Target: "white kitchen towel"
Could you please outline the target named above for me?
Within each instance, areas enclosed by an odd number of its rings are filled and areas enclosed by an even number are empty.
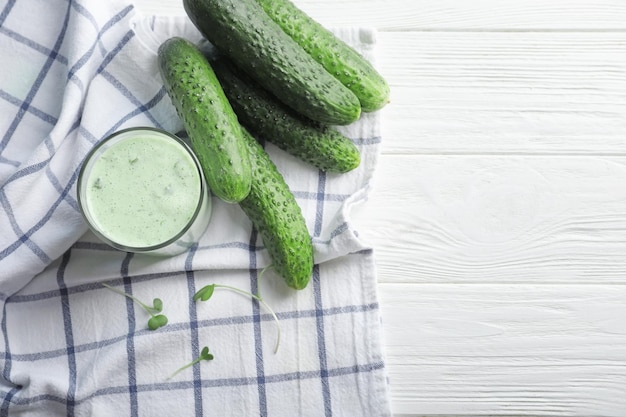
[[[180,255],[166,259],[121,252],[108,247],[88,232],[77,207],[76,176],[87,152],[106,135],[127,127],[154,126],[176,133],[183,128],[159,78],[155,53],[162,40],[178,35],[199,43],[202,39],[185,15],[175,18],[143,16],[122,0],[0,0],[0,329],[0,416],[351,416],[390,416],[372,247],[360,240],[350,221],[351,208],[366,200],[380,147],[380,113],[369,114],[353,125],[341,128],[357,144],[363,155],[360,168],[344,175],[322,173],[268,144],[266,148],[300,203],[314,241],[316,267],[310,285],[302,291],[290,290],[270,268],[259,280],[259,271],[270,263],[261,240],[239,207],[215,200],[211,224],[196,246]],[[149,304],[154,297],[161,298],[170,323],[154,332],[147,329],[148,314],[134,301],[102,286],[105,282]],[[210,283],[229,285],[261,295],[278,316],[278,325],[264,306],[241,294],[219,287],[210,301],[192,301],[194,292]],[[365,29],[343,29],[336,32],[370,59],[374,56],[375,32]],[[207,345],[215,359],[198,363],[169,378],[175,370],[197,358]],[[280,330],[279,351],[273,351]]]

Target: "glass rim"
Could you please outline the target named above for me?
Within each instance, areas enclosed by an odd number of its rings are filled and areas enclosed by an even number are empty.
[[[207,186],[199,160],[189,145],[181,138],[165,130],[153,127],[132,127],[119,130],[105,137],[101,140],[86,154],[78,174],[77,187],[77,200],[79,209],[83,218],[92,232],[99,238],[109,245],[122,251],[139,253],[154,251],[165,248],[173,244],[187,233],[197,219],[201,211],[204,204],[204,200],[210,198]],[[87,208],[88,204],[84,202],[82,196],[86,181],[85,177],[87,169],[99,150],[107,144],[121,136],[130,134],[141,131],[144,131],[165,136],[173,140],[183,147],[192,159],[200,179],[200,191],[198,200],[194,211],[191,217],[181,230],[169,239],[163,242],[149,246],[129,246],[116,242],[99,231],[97,227],[93,224],[89,217]]]

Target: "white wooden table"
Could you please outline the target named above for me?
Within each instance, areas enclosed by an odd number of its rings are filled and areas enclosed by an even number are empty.
[[[295,0],[296,4],[327,26],[367,26],[379,29],[379,67],[392,86],[392,103],[384,111],[383,151],[371,199],[358,215],[359,232],[376,247],[388,367],[394,413],[398,416],[450,415],[461,416],[626,416],[626,0]],[[181,0],[135,0],[137,8],[145,14],[184,15]]]

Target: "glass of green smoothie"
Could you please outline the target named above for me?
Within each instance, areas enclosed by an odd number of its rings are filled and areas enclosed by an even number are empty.
[[[211,198],[200,165],[192,150],[183,140],[169,133],[155,128],[142,127],[121,130],[102,140],[87,156],[79,174],[78,185],[78,200],[81,211],[89,227],[98,237],[111,246],[123,251],[168,256],[182,253],[195,243],[208,226],[211,214]]]

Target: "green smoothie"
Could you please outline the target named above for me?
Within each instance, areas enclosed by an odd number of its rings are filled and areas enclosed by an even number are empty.
[[[203,188],[201,173],[193,156],[183,144],[169,136],[151,130],[141,131],[132,131],[117,137],[99,150],[90,159],[81,179],[81,206],[93,229],[104,238],[117,246],[131,249],[153,247],[180,238],[191,226],[198,214],[209,217],[207,213],[197,213],[206,210],[206,196],[202,195]]]

